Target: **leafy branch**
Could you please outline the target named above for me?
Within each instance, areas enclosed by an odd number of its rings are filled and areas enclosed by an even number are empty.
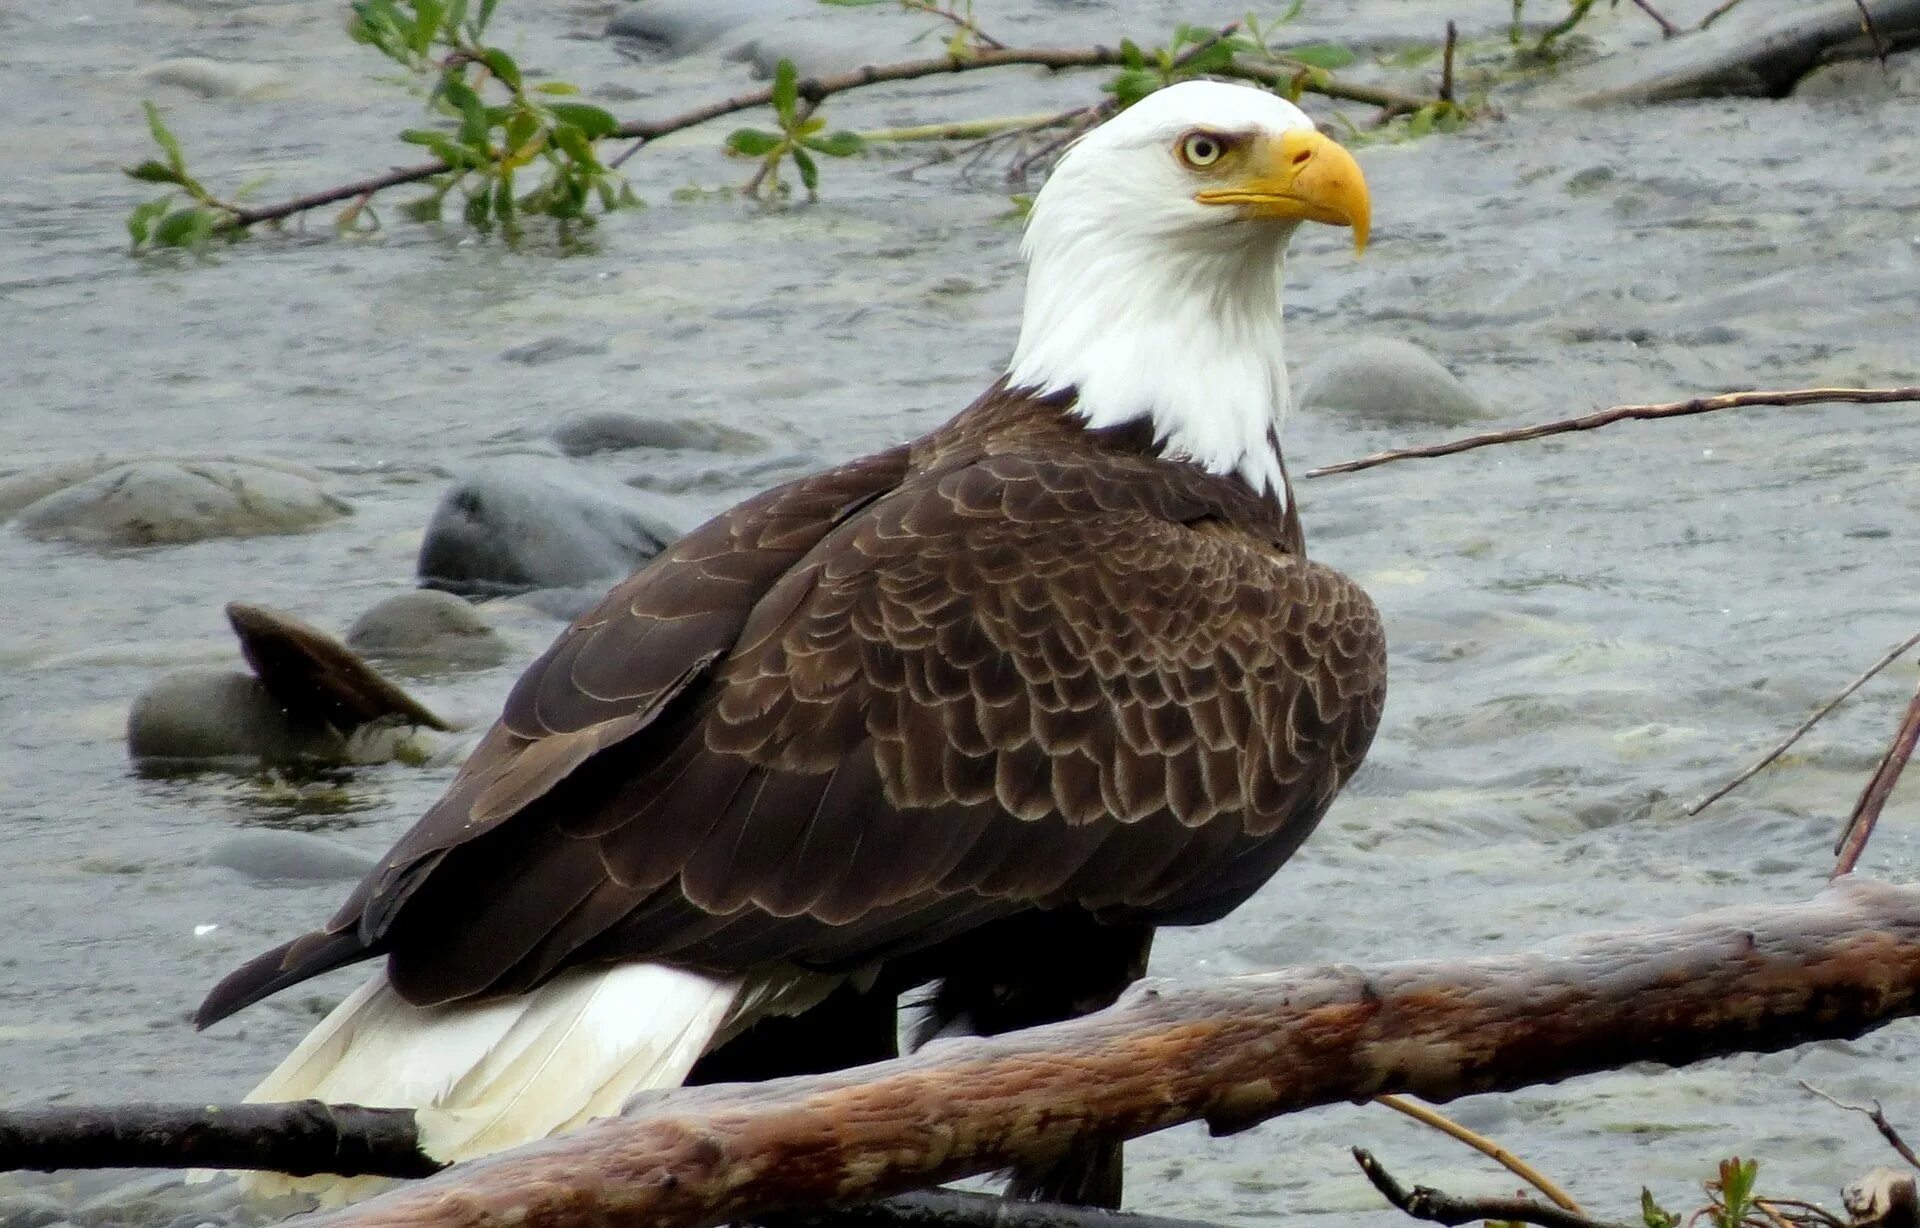
[[[749,195],[783,195],[787,188],[779,176],[782,161],[790,159],[811,199],[817,192],[819,173],[813,154],[844,158],[861,153],[865,144],[857,134],[846,131],[825,133],[826,119],[812,115],[817,103],[800,101],[797,72],[791,61],[782,59],[777,66],[770,100],[780,129],[776,133],[744,127],[731,133],[726,142],[728,152],[738,156],[761,158],[761,164],[745,188]]]
[[[431,150],[434,159],[268,205],[248,206],[213,196],[189,174],[178,143],[151,110],[154,138],[167,158],[128,168],[129,175],[184,191],[192,202],[176,209],[177,192],[139,207],[127,221],[135,246],[190,246],[334,205],[346,205],[338,220],[345,226],[377,224],[370,203],[381,192],[417,182],[430,190],[405,207],[414,218],[437,218],[452,193],[461,193],[467,223],[516,237],[523,215],[543,215],[565,223],[591,222],[593,207],[606,211],[640,203],[616,171],[627,159],[659,138],[742,112],[771,106],[777,130],[740,129],[727,139],[730,153],[762,159],[751,186],[757,193],[786,190],[779,171],[789,160],[810,195],[818,187],[818,155],[847,158],[861,150],[857,134],[828,131],[815,112],[826,98],[874,85],[1013,66],[1122,70],[1109,87],[1110,103],[1069,113],[1071,124],[1095,120],[1151,87],[1199,74],[1232,77],[1298,96],[1308,93],[1380,107],[1383,115],[1411,115],[1453,103],[1340,80],[1327,65],[1352,59],[1342,48],[1274,47],[1269,33],[1280,21],[1246,34],[1182,27],[1166,47],[1019,48],[1003,46],[980,30],[969,9],[937,7],[937,0],[904,0],[914,10],[950,14],[967,45],[938,55],[803,79],[787,64],[772,83],[661,119],[618,121],[604,109],[564,98],[578,91],[563,81],[526,82],[509,54],[483,40],[498,0],[355,0],[352,36],[415,73],[436,75],[426,102],[440,124],[402,132],[402,139]],[[601,158],[600,143],[613,138],[634,142],[615,158]],[[528,191],[519,191],[530,167],[545,167],[545,178]]]

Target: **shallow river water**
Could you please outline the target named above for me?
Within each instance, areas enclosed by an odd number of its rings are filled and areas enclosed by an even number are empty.
[[[346,884],[259,883],[202,862],[205,849],[243,827],[296,827],[377,853],[439,792],[451,769],[382,765],[309,781],[215,773],[147,778],[129,768],[122,735],[127,703],[162,669],[236,660],[220,610],[232,598],[266,602],[333,629],[410,581],[421,530],[447,478],[482,457],[543,452],[552,422],[583,407],[702,415],[757,431],[780,462],[677,459],[689,522],[789,473],[918,434],[965,404],[1005,361],[1019,309],[1017,240],[1004,185],[893,157],[830,165],[819,203],[782,209],[678,189],[738,182],[712,128],[664,143],[628,165],[648,209],[611,218],[581,250],[505,246],[396,220],[372,239],[338,239],[324,223],[195,256],[128,257],[120,221],[139,194],[114,168],[147,155],[138,101],[161,101],[204,177],[229,184],[272,169],[271,198],[406,160],[390,135],[418,112],[326,4],[91,0],[0,9],[8,104],[0,114],[0,469],[15,470],[107,452],[265,455],[318,467],[355,513],[311,533],[108,553],[42,543],[0,526],[0,1103],[232,1100],[279,1057],[356,974],[276,998],[203,1035],[186,1022],[207,985],[243,958],[331,913]],[[1783,763],[1695,820],[1681,812],[1920,622],[1920,422],[1913,407],[1825,406],[1641,424],[1301,484],[1311,550],[1362,580],[1384,609],[1394,656],[1389,712],[1366,768],[1301,855],[1254,901],[1218,926],[1164,936],[1155,970],[1194,977],[1286,964],[1491,952],[1724,903],[1803,898],[1822,883],[1829,842],[1894,723],[1912,668],[1873,683]],[[1290,262],[1290,354],[1295,366],[1360,335],[1403,337],[1433,349],[1507,423],[1727,388],[1920,382],[1920,120],[1909,102],[1706,101],[1639,110],[1572,111],[1514,96],[1503,119],[1447,136],[1362,150],[1376,205],[1375,246],[1356,264],[1335,233],[1302,234]],[[1915,1026],[1901,1023],[1862,1040],[1669,1072],[1638,1070],[1454,1106],[1605,1212],[1626,1214],[1642,1182],[1686,1207],[1719,1157],[1758,1153],[1769,1187],[1832,1202],[1837,1183],[1889,1158],[1864,1123],[1806,1098],[1802,1077],[1920,1125]],[[1380,1108],[1307,1112],[1225,1141],[1180,1129],[1134,1147],[1132,1206],[1235,1223],[1393,1221],[1346,1154],[1365,1143],[1402,1175],[1462,1192],[1502,1192],[1513,1181],[1452,1144]],[[637,64],[600,37],[608,5],[506,0],[500,38],[522,58],[644,115],[743,86],[744,70],[709,56]],[[835,122],[858,126],[1032,111],[1092,96],[1093,80],[1009,72],[832,103]],[[17,1223],[162,1221],[207,1204],[122,1175],[0,1179]],[[1149,0],[1096,4],[989,4],[1011,41],[1062,44],[1236,16]],[[1427,38],[1450,15],[1473,37],[1499,30],[1508,0],[1309,5],[1304,29]],[[1303,413],[1286,436],[1294,471],[1448,430]],[[517,655],[500,669],[417,684],[430,703],[481,720],[558,623],[523,615],[508,626]],[[250,98],[205,98],[142,75],[179,55],[257,68]],[[1867,868],[1904,880],[1920,852],[1920,790],[1891,805]],[[529,366],[501,353],[551,336],[585,341],[584,352]],[[1651,36],[1624,5],[1597,27],[1615,46]],[[581,463],[626,479],[649,463],[631,451]]]

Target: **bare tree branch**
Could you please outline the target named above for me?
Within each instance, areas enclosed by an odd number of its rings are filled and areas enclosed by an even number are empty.
[[[1594,429],[1629,420],[1648,420],[1693,415],[1727,409],[1755,406],[1793,406],[1833,402],[1876,403],[1920,402],[1920,385],[1888,388],[1824,388],[1730,393],[1665,403],[1620,405],[1581,416],[1469,436],[1441,443],[1391,450],[1310,470],[1304,476],[1310,478],[1358,471],[1402,460],[1445,456],[1495,445]]]
[[[1463,1143],[1491,1159],[1536,1188],[1562,1209],[1582,1215],[1582,1208],[1566,1191],[1532,1166],[1504,1147],[1425,1105],[1404,1097],[1388,1095],[1375,1098],[1375,1102],[1417,1120]]]
[[[1453,1196],[1423,1185],[1407,1191],[1366,1149],[1353,1148],[1353,1155],[1365,1176],[1391,1205],[1414,1219],[1451,1226],[1483,1220],[1526,1223],[1545,1228],[1626,1228],[1630,1226],[1594,1220],[1574,1211],[1522,1197],[1472,1199]]]
[[[1837,861],[1830,877],[1836,879],[1851,873],[1863,852],[1885,805],[1920,740],[1920,686],[1916,691],[1892,740],[1863,791],[1836,846]]]
[[[1768,766],[1788,750],[1816,724],[1827,716],[1863,685],[1920,643],[1920,633],[1915,633],[1889,651],[1803,721],[1780,742],[1736,776],[1686,808],[1686,815],[1695,815],[1725,796]]]
[[[1728,910],[1527,953],[1465,961],[1300,969],[1188,987],[1148,982],[1112,1009],[1075,1021],[984,1040],[935,1043],[913,1057],[836,1074],[664,1092],[568,1135],[457,1168],[313,1223],[312,1228],[634,1225],[693,1228],[789,1208],[844,1205],[1018,1164],[1044,1163],[1082,1140],[1128,1138],[1198,1119],[1225,1133],[1301,1108],[1404,1091],[1433,1100],[1539,1084],[1641,1060],[1681,1064],[1733,1051],[1770,1051],[1821,1038],[1852,1036],[1920,1009],[1920,889],[1844,879],[1806,905]]]
[[[1843,1101],[1801,1079],[1798,1084],[1808,1092],[1840,1109],[1865,1115],[1895,1152],[1913,1168],[1920,1169],[1920,1159],[1907,1144],[1885,1115],[1879,1101],[1875,1100],[1870,1108]]]

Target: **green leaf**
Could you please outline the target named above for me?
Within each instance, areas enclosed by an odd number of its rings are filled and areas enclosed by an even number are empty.
[[[451,35],[456,35],[460,30],[465,22],[467,16],[468,0],[451,0],[446,14],[443,20],[443,28]]]
[[[537,116],[527,111],[520,111],[511,118],[506,125],[505,143],[510,154],[518,151],[528,143],[540,129],[540,123]]]
[[[620,124],[616,117],[602,107],[581,103],[553,103],[549,108],[556,117],[579,128],[588,140],[596,140],[613,134],[618,131]]]
[[[599,163],[594,154],[592,146],[580,129],[570,124],[560,123],[551,130],[552,142],[575,163],[584,167],[598,169]]]
[[[578,87],[570,83],[562,81],[549,81],[536,84],[532,88],[534,92],[554,96],[566,96],[577,95],[580,91]]]
[[[411,0],[417,16],[411,31],[410,45],[415,54],[423,56],[427,53],[440,29],[445,10],[445,0]]]
[[[130,213],[127,219],[127,227],[132,244],[136,248],[147,242],[152,232],[153,223],[165,213],[172,197],[163,196],[137,205]]]
[[[824,129],[827,121],[824,117],[815,115],[810,117],[792,130],[792,134],[797,137],[809,137]]]
[[[1105,90],[1113,95],[1122,107],[1129,106],[1150,94],[1160,87],[1161,81],[1157,74],[1144,68],[1129,68],[1123,70],[1105,85]]]
[[[494,195],[494,213],[502,222],[510,224],[514,218],[515,204],[512,192],[512,176],[504,173],[496,183]]]
[[[1357,57],[1350,49],[1340,45],[1323,43],[1302,45],[1285,49],[1279,53],[1285,58],[1300,63],[1327,70],[1336,70],[1352,64]]]
[[[503,50],[489,47],[482,50],[480,54],[481,61],[510,89],[517,92],[521,89],[522,75],[517,64],[509,54]]]
[[[1433,107],[1427,106],[1416,111],[1410,118],[1408,126],[1408,135],[1416,139],[1428,135],[1432,129],[1435,116]]]
[[[850,131],[838,131],[822,137],[807,139],[804,143],[808,148],[824,155],[835,157],[849,157],[861,153],[865,147],[864,142],[858,134]]]
[[[483,231],[489,230],[491,225],[490,216],[492,197],[487,191],[483,190],[468,196],[463,214],[467,224]]]
[[[152,232],[152,241],[159,246],[185,247],[193,245],[210,231],[210,218],[204,227],[201,218],[205,211],[194,205],[174,210],[162,217]]]
[[[445,133],[433,130],[409,129],[400,134],[402,140],[427,147],[438,157],[452,168],[469,169],[481,165],[484,159],[474,151],[458,143]]]
[[[1298,18],[1304,7],[1305,0],[1293,0],[1288,10],[1275,20],[1273,24],[1289,24]]]
[[[771,101],[784,126],[792,127],[798,100],[797,85],[797,71],[791,60],[782,58],[777,65],[771,92]]]
[[[622,181],[618,194],[619,203],[624,207],[644,207],[645,202],[634,192],[630,185]]]
[[[790,152],[797,168],[802,182],[811,195],[817,190],[819,177],[818,168],[811,155],[801,148],[796,147]]]
[[[178,171],[156,160],[149,160],[136,166],[122,168],[124,173],[135,180],[154,183],[179,184],[182,178]]]
[[[1678,1218],[1660,1206],[1656,1201],[1648,1188],[1643,1187],[1641,1194],[1641,1211],[1645,1228],[1678,1228],[1679,1222]]]
[[[483,158],[490,157],[488,136],[490,127],[485,108],[474,90],[464,81],[455,76],[450,76],[442,80],[440,92],[461,118],[459,139]]]
[[[782,136],[753,129],[739,129],[728,136],[724,147],[729,153],[741,156],[762,156],[769,153],[782,144]]]
[[[183,154],[177,139],[166,126],[155,104],[144,100],[143,105],[151,135],[167,156],[167,163],[180,177],[185,175]]]
[[[473,33],[477,36],[482,32],[491,21],[494,11],[497,6],[498,0],[481,0],[479,10],[472,26]]]
[[[1126,68],[1133,70],[1145,68],[1145,60],[1140,48],[1130,39],[1122,39],[1120,46],[1123,62]]]

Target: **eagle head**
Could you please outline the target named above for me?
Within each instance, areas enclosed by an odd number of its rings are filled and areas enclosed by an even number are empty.
[[[1282,327],[1283,265],[1287,242],[1303,221],[1351,227],[1357,251],[1365,248],[1371,221],[1370,197],[1359,165],[1348,151],[1319,132],[1300,108],[1267,90],[1198,79],[1160,89],[1087,134],[1068,149],[1033,202],[1022,248],[1030,267],[1020,336],[1009,372],[1010,385],[1047,395],[1071,392],[1078,414],[1095,428],[1151,417],[1165,454],[1216,472],[1239,472],[1254,488],[1282,496],[1276,438],[1289,404]]]

